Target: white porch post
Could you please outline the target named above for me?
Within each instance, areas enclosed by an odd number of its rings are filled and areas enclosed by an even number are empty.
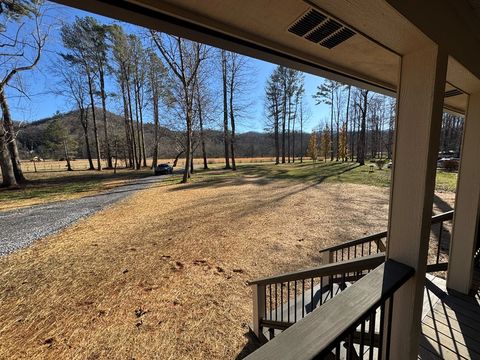
[[[392,320],[391,359],[417,359],[419,340],[421,329],[421,316],[431,218],[439,140],[440,134],[447,63],[447,54],[433,44],[431,46],[403,56],[401,65],[400,82],[397,110],[397,116],[388,230],[387,257],[413,267],[417,273],[395,294]]]
[[[480,192],[480,93],[470,94],[464,125],[464,131],[455,205],[454,222],[450,252],[447,283],[447,288],[466,294],[470,291],[473,271],[473,257],[477,236],[479,218]]]

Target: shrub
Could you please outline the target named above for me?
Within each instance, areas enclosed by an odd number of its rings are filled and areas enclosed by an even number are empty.
[[[443,165],[445,171],[450,172],[454,172],[458,171],[459,165],[459,161],[455,159],[446,159],[448,160],[444,160]]]
[[[380,171],[381,170],[385,167],[386,161],[382,159],[379,159],[375,161],[375,163]]]

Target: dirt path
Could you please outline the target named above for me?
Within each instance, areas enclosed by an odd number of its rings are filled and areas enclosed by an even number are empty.
[[[240,358],[250,349],[246,335],[251,317],[251,291],[245,281],[261,276],[318,265],[320,261],[318,250],[329,245],[386,229],[389,189],[361,185],[339,184],[311,184],[243,178],[212,183],[166,186],[147,189],[56,234],[37,242],[30,247],[0,258],[0,340],[0,358],[7,358],[12,354],[25,359],[112,359],[227,359]],[[451,193],[438,194],[442,206],[451,205],[453,197]]]

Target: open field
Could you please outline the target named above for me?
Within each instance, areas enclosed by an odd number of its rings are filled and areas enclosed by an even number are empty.
[[[356,176],[366,176],[360,168],[338,175],[326,176],[328,168],[323,169],[322,177],[310,174],[304,167],[279,167],[273,175],[265,163],[265,167],[244,166],[236,173],[217,170],[197,174],[191,184],[183,185],[171,183],[142,190],[117,206],[109,208],[57,234],[39,241],[30,247],[0,259],[0,325],[0,358],[43,359],[224,359],[241,358],[252,347],[246,334],[251,315],[251,292],[245,281],[261,276],[318,265],[320,261],[318,250],[324,247],[386,229],[389,189],[384,186],[371,186],[335,180],[350,173],[354,182]],[[446,211],[453,203],[454,193],[441,191],[435,199],[436,211]]]
[[[44,171],[39,171],[35,173],[26,173],[26,176],[30,181],[25,188],[10,190],[0,190],[0,211],[29,206],[47,202],[77,198],[92,195],[117,186],[123,185],[132,180],[152,175],[150,168],[145,168],[140,171],[134,171],[123,169],[117,169],[117,174],[113,174],[113,170],[105,170],[101,172],[88,170],[68,172],[64,171],[49,171],[49,162],[40,162],[36,165],[45,165]],[[369,164],[361,167],[354,163],[330,162],[319,162],[313,166],[311,161],[305,161],[302,165],[298,162],[291,164],[274,165],[270,158],[244,158],[238,160],[238,171],[234,173],[218,171],[224,166],[223,159],[211,159],[209,163],[210,171],[197,170],[192,178],[192,182],[203,181],[213,181],[220,180],[225,176],[250,177],[264,177],[268,179],[291,180],[298,181],[335,182],[371,185],[385,187],[390,185],[390,169],[379,170],[375,167],[372,172]],[[457,174],[437,171],[437,189],[445,191],[455,191]],[[198,168],[202,163],[202,159],[194,159]],[[178,177],[173,177],[166,183],[178,181]],[[77,160],[78,164],[87,164],[87,160]],[[168,162],[164,158],[161,162]]]
[[[47,160],[33,163],[35,162],[29,161],[22,161],[22,167],[25,173],[46,172],[61,172],[66,171],[66,161],[61,161]],[[251,158],[236,158],[237,163],[250,163],[273,162],[275,158],[267,157],[256,157]],[[71,160],[71,165],[74,170],[88,170],[89,167],[87,159]],[[224,164],[224,158],[208,158],[208,164],[218,164],[220,163]],[[197,157],[194,161],[194,165],[198,166],[203,165],[203,159]],[[177,164],[178,167],[183,167],[185,163],[185,158],[179,158]],[[173,163],[173,159],[168,159],[158,159],[158,163]],[[125,167],[125,161],[121,159],[118,159],[117,167],[120,168]],[[147,164],[151,165],[153,159],[149,158],[147,160]],[[107,166],[106,160],[101,161],[103,167]],[[96,161],[94,158],[94,166],[96,166]]]

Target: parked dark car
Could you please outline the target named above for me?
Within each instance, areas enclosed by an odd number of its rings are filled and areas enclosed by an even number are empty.
[[[158,164],[160,165],[156,165],[154,169],[154,173],[155,175],[159,175],[172,174],[173,172],[173,167],[168,164]]]

